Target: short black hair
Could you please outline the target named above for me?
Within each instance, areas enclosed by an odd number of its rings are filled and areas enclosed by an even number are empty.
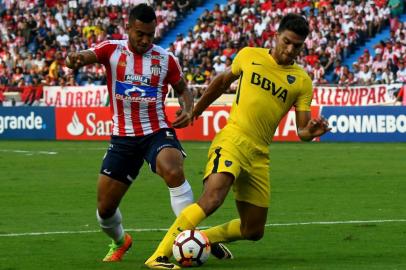
[[[293,13],[288,13],[290,14],[285,15],[282,19],[279,26],[278,31],[280,33],[286,30],[289,30],[295,33],[300,36],[301,36],[305,38],[308,36],[310,30],[309,29],[309,25],[307,21],[302,15]]]
[[[154,9],[150,6],[144,3],[136,6],[132,9],[131,9],[129,17],[129,22],[130,24],[138,20],[144,23],[149,23],[155,20],[156,20],[156,15]]]

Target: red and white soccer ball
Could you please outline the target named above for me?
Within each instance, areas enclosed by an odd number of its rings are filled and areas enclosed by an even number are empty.
[[[185,267],[195,266],[199,266],[203,264],[207,261],[210,254],[210,244],[208,239],[206,235],[202,232],[198,230],[185,230],[178,235],[175,240],[173,246],[173,255],[177,262],[181,265]]]

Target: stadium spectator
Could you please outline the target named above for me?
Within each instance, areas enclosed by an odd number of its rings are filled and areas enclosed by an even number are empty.
[[[364,65],[359,73],[357,77],[358,77],[358,83],[362,85],[367,85],[371,84],[372,74],[372,73],[368,65]]]
[[[406,84],[406,69],[404,61],[406,61],[403,59],[398,61],[398,71],[396,73],[396,80],[397,82]]]
[[[394,74],[393,73],[390,69],[389,67],[385,67],[382,75],[382,83],[387,84],[391,84],[395,82]]]
[[[329,130],[327,121],[323,119],[311,119],[310,112],[310,104],[312,97],[312,84],[305,71],[298,66],[294,65],[294,61],[303,47],[304,41],[309,32],[308,23],[298,14],[288,14],[281,21],[275,48],[270,51],[262,48],[245,48],[237,54],[232,65],[232,69],[221,74],[214,79],[203,96],[196,105],[192,117],[198,117],[214,101],[229,88],[231,82],[240,79],[241,97],[236,99],[227,124],[215,137],[209,151],[209,159],[204,177],[205,181],[201,198],[195,203],[185,208],[172,225],[154,253],[144,264],[151,269],[181,269],[177,266],[169,262],[174,240],[182,230],[193,229],[201,222],[216,211],[221,206],[229,191],[233,187],[239,218],[204,231],[211,243],[229,242],[244,239],[258,241],[263,237],[269,203],[269,145],[279,122],[291,106],[295,105],[298,136],[306,142],[324,134]],[[295,70],[295,76],[291,80],[298,79],[304,83],[300,89],[288,88],[298,94],[283,98],[266,98],[265,92],[249,91],[260,87],[261,78],[271,78],[272,82],[282,87],[288,87],[283,78],[289,77],[293,72],[283,70],[284,65]],[[240,77],[243,72],[247,74],[257,74],[257,77],[246,76]],[[231,254],[226,248],[224,252],[228,254],[228,258],[232,258]],[[278,70],[278,75],[269,70]],[[252,65],[253,61],[260,65]]]
[[[402,0],[389,0],[388,2],[388,6],[390,9],[390,13],[392,18],[396,18],[400,16],[404,11],[404,1]]]
[[[372,70],[373,72],[377,72],[378,69],[381,69],[381,71],[386,67],[387,63],[382,59],[382,55],[379,53],[380,54],[376,54],[375,58],[371,66],[372,66]]]
[[[4,91],[1,87],[0,90],[0,107],[3,106],[3,102],[5,101],[4,92],[3,94]]]
[[[186,15],[188,11],[191,4],[189,0],[178,0],[176,1],[177,7],[177,8],[179,12],[182,17]],[[194,1],[192,0],[191,0],[192,2]]]
[[[103,161],[99,176],[98,187],[98,195],[97,218],[102,229],[112,240],[109,251],[103,261],[119,261],[132,244],[131,236],[124,232],[119,205],[121,200],[136,177],[145,159],[148,163],[152,171],[163,178],[170,191],[172,209],[176,215],[187,205],[193,202],[193,196],[191,188],[184,175],[183,168],[184,153],[173,128],[182,128],[189,124],[193,106],[192,96],[188,90],[178,63],[174,56],[160,47],[153,44],[156,24],[156,16],[152,7],[145,4],[140,4],[131,9],[128,21],[128,40],[105,41],[90,49],[69,53],[66,64],[69,68],[76,69],[95,63],[104,64],[109,73],[107,83],[110,96],[113,124],[111,142]],[[165,95],[169,83],[173,86],[180,99],[181,107],[174,122],[170,123],[165,113],[164,106]],[[111,94],[113,85],[115,90],[115,95]],[[143,107],[139,104],[149,104]]]
[[[383,82],[383,78],[382,80],[383,73],[382,68],[378,68],[373,74],[374,75],[374,79],[373,84],[382,84]]]
[[[224,72],[226,68],[226,66],[224,62],[222,62],[220,56],[215,56],[214,59],[215,62],[213,66],[214,69],[217,74]]]

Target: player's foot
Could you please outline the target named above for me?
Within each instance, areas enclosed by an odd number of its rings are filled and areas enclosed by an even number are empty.
[[[110,249],[106,256],[104,257],[103,261],[106,262],[114,262],[121,261],[121,260],[125,253],[129,250],[132,245],[132,239],[131,237],[127,232],[124,237],[123,244],[119,245],[113,242],[109,245]]]
[[[182,269],[178,266],[170,262],[169,261],[168,257],[164,256],[160,256],[153,260],[147,260],[145,263],[146,266],[151,269],[172,269],[170,270],[178,269]]]
[[[234,257],[230,250],[223,244],[221,243],[213,243],[215,244],[211,244],[211,254],[217,258],[222,260],[227,259],[233,259]]]

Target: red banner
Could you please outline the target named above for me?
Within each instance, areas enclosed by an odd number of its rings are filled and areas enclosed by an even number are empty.
[[[313,96],[312,105],[319,106],[356,106],[375,105],[386,104],[394,101],[394,97],[392,93],[391,89],[399,86],[395,84],[393,85],[381,85],[361,86],[341,87],[333,86],[335,87],[322,86],[318,86],[314,88],[313,92]]]
[[[108,140],[111,133],[112,125],[111,115],[108,107],[102,108],[56,108],[56,136],[57,140]],[[218,132],[226,125],[231,106],[210,106],[198,119],[194,121],[193,125],[185,128],[176,130],[177,135],[180,140],[201,141],[211,141]],[[296,133],[295,114],[293,109],[282,119],[274,137],[274,141],[299,141]],[[176,112],[179,107],[173,106],[168,106],[166,110],[169,120],[172,121],[176,118]],[[316,118],[319,114],[319,107],[312,107],[312,116]]]
[[[95,86],[92,85],[88,86],[67,86],[69,87],[50,86],[44,87],[44,106],[65,107],[103,107],[107,105],[109,101],[109,98],[107,86]]]
[[[110,109],[106,107],[95,108],[56,108],[56,140],[109,140],[112,128],[112,123]]]

